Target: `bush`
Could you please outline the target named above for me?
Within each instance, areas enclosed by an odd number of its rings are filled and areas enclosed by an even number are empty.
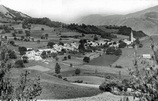
[[[76,75],[78,75],[82,72],[81,71],[80,69],[76,69],[75,72]]]
[[[89,63],[90,62],[90,58],[88,57],[84,57],[83,60],[84,62]]]
[[[21,68],[25,67],[23,60],[17,60],[15,63],[15,67],[17,68]]]

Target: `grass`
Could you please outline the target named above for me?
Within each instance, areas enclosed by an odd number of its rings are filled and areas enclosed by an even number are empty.
[[[93,76],[73,76],[71,77],[67,77],[68,81],[72,81],[73,82],[74,81],[81,80],[85,83],[92,84],[99,84],[99,85],[103,83],[105,80],[104,78]]]
[[[91,60],[89,64],[88,62],[88,65],[103,66],[108,66],[115,62],[119,57],[119,56],[112,55],[108,55],[104,54],[100,56]]]
[[[72,84],[63,80],[50,75],[46,73],[33,70],[31,70],[30,73],[29,77],[32,78],[36,78],[34,77],[40,76],[42,89],[42,94],[37,98],[40,99],[66,99],[73,98],[84,97],[93,96],[98,94],[102,92],[100,90],[95,88],[83,87],[75,85]],[[10,77],[14,78],[14,83],[16,84],[17,80],[20,76],[21,73],[24,72],[24,69],[22,69],[12,68],[11,71]]]

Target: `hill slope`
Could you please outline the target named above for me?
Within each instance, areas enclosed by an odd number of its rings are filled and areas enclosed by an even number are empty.
[[[80,24],[82,23],[96,25],[114,25],[123,26],[125,25],[132,28],[133,30],[137,30],[137,31],[141,30],[147,34],[148,35],[158,34],[158,6],[154,6],[156,7],[153,7],[140,11],[133,13],[132,13],[125,15],[113,15],[107,16],[95,15],[91,15],[84,17],[83,17],[79,20],[75,22],[78,22]]]
[[[15,19],[29,18],[31,17],[27,15],[26,14],[13,10],[4,6],[5,5],[0,5],[0,21],[7,21]]]

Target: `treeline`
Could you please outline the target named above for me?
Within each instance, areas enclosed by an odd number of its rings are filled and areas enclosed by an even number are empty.
[[[111,37],[113,37],[108,33],[106,33],[97,27],[93,25],[88,25],[82,24],[80,25],[76,24],[72,23],[74,24],[65,25],[64,27],[73,31],[75,31],[86,34],[91,34],[102,35],[100,36],[105,38],[106,36],[106,38]]]
[[[60,25],[63,24],[63,23],[55,21],[51,21],[50,19],[45,17],[46,18],[28,18],[23,21],[23,24],[29,24],[27,23],[34,24],[39,24],[46,25],[50,27],[58,27],[62,26]]]
[[[136,31],[132,30],[132,28],[125,26],[120,26],[112,25],[114,26],[110,25],[108,26],[103,26],[106,27],[108,29],[118,29],[118,32],[115,34],[125,35],[129,36],[131,33],[131,29],[133,32],[134,37],[137,37],[138,38],[146,36],[146,34],[142,31]]]

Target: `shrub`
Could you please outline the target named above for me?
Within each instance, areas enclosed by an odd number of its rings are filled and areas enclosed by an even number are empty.
[[[21,68],[25,67],[23,60],[17,60],[15,63],[15,67],[17,68]]]
[[[75,72],[76,75],[78,75],[82,72],[81,71],[80,69],[76,69]]]
[[[84,62],[89,63],[90,62],[90,58],[88,57],[84,57],[83,60]]]

